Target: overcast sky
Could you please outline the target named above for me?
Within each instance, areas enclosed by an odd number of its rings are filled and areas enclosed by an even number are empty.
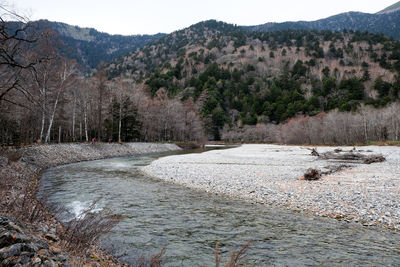
[[[31,20],[44,19],[62,22],[83,27],[92,27],[100,31],[115,34],[152,34],[160,32],[167,33],[184,28],[201,21],[213,19],[240,25],[256,25],[268,22],[276,22],[306,20],[314,20],[349,11],[359,11],[369,13],[375,13],[398,1],[396,0],[382,0],[378,1],[364,0],[296,0],[193,0],[12,0],[8,0],[19,12],[28,13]]]

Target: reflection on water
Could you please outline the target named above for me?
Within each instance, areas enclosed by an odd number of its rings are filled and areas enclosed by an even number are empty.
[[[111,159],[73,164],[48,170],[43,176],[39,194],[49,194],[49,204],[61,204],[75,216],[84,210],[94,201],[101,198],[96,209],[109,208],[124,216],[123,221],[108,235],[102,240],[102,245],[122,260],[132,264],[140,254],[147,255],[157,253],[166,246],[165,266],[213,266],[215,245],[218,241],[222,257],[227,258],[231,249],[237,250],[249,240],[253,240],[246,259],[246,266],[288,265],[292,266],[305,265],[400,265],[400,234],[393,231],[376,228],[368,228],[352,223],[344,223],[324,218],[303,216],[299,214],[258,204],[253,204],[242,200],[230,199],[187,189],[144,176],[137,168],[148,164],[157,156]]]

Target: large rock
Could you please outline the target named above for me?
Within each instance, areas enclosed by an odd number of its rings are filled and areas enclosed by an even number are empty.
[[[64,254],[61,250],[55,250],[51,248],[59,246],[60,239],[57,236],[50,234],[43,235],[39,233],[26,233],[17,225],[9,219],[4,216],[0,215],[0,266],[66,266],[70,266],[68,263],[68,256]]]

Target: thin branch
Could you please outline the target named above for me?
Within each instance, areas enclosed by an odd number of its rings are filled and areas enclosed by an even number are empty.
[[[7,102],[14,105],[27,109],[28,109],[28,110],[33,112],[34,110],[30,107],[27,106],[20,103],[15,102],[7,99],[5,98],[3,98],[2,101]]]

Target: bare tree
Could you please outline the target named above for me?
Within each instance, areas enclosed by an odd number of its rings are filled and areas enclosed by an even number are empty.
[[[89,142],[89,123],[90,107],[92,106],[92,102],[94,97],[93,95],[92,97],[93,91],[90,85],[93,81],[90,79],[81,79],[80,82],[79,90],[76,90],[78,105],[79,106],[78,110],[79,110],[81,115],[80,118],[80,137],[82,137],[83,136],[82,131],[84,131],[85,142]]]
[[[34,67],[36,60],[30,61],[25,57],[23,55],[29,45],[37,41],[28,30],[31,26],[29,23],[28,19],[7,7],[7,5],[0,1],[0,105],[2,101],[9,102],[13,104],[19,104],[5,97],[13,90],[20,90],[24,93],[21,83],[21,72],[25,69],[30,69]]]
[[[101,141],[102,136],[103,120],[102,115],[104,94],[106,93],[106,89],[107,75],[105,68],[105,65],[102,61],[99,65],[98,70],[95,75],[96,80],[97,84],[97,94],[98,92],[97,98],[98,100],[97,105],[98,103],[97,109],[98,115],[97,119],[98,135],[98,141]]]
[[[64,58],[63,57],[57,67],[57,72],[55,77],[54,85],[53,89],[55,94],[54,102],[50,110],[48,121],[48,126],[46,135],[45,140],[46,144],[50,139],[50,135],[58,105],[63,92],[75,82],[74,78],[75,78],[77,73],[77,69],[75,63]]]
[[[54,64],[59,56],[51,40],[52,32],[49,31],[43,34],[46,37],[40,40],[36,49],[27,55],[34,61],[36,58],[47,57],[43,60],[42,60],[36,64],[35,68],[31,68],[24,76],[24,87],[27,88],[26,93],[27,98],[40,109],[41,115],[41,128],[39,138],[43,141],[45,134],[46,118],[48,114],[49,102],[48,104],[52,80],[56,75],[56,66]]]
[[[43,38],[38,43],[36,48],[27,55],[32,59],[41,58],[41,60],[36,63],[34,68],[29,69],[29,71],[24,72],[24,85],[27,99],[41,112],[40,133],[39,138],[46,143],[50,141],[50,136],[59,104],[64,92],[74,83],[78,72],[77,64],[73,61],[66,59],[59,54],[56,48],[56,44],[57,40],[54,36],[54,32],[50,31],[46,31],[42,33]]]
[[[128,91],[127,86],[128,88],[128,82],[122,80],[122,78],[117,78],[119,79],[116,79],[111,87],[112,89],[112,93],[114,97],[114,99],[118,102],[119,106],[118,115],[118,142],[122,142],[121,138],[122,124],[122,104],[125,99],[129,99]]]

